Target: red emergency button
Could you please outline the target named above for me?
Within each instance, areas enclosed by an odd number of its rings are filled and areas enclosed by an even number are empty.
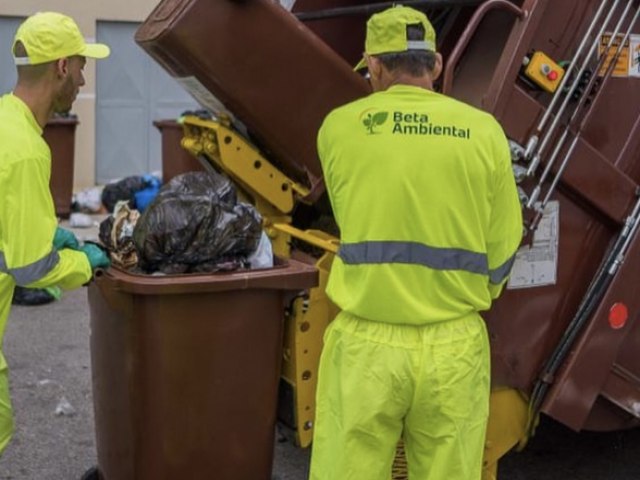
[[[628,307],[623,303],[619,302],[612,305],[610,309],[608,318],[611,328],[616,329],[620,329],[624,327],[627,321],[628,317]]]
[[[558,73],[554,70],[552,70],[546,75],[548,80],[553,81],[557,80],[558,76]]]

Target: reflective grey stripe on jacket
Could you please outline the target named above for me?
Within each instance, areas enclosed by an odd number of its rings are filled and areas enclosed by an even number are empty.
[[[502,265],[495,269],[489,269],[487,255],[485,254],[462,249],[432,247],[416,242],[388,241],[371,241],[348,244],[340,244],[338,255],[344,263],[352,265],[361,264],[400,263],[422,265],[437,270],[461,270],[477,274],[488,275],[491,283],[499,284],[508,276],[515,258],[515,254]]]
[[[7,266],[4,254],[1,250],[0,253],[0,272],[11,275],[14,279],[17,285],[22,286],[28,285],[40,279],[49,273],[59,262],[59,256],[57,251],[53,250],[52,252],[39,260],[29,265],[18,268],[10,269]]]

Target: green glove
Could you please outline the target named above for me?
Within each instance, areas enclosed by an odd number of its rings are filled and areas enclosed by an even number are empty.
[[[79,243],[74,233],[66,229],[57,226],[54,237],[53,241],[53,245],[56,250],[60,250],[66,248],[77,250],[79,247]]]
[[[62,290],[60,287],[56,286],[51,286],[53,287],[47,287],[43,289],[52,297],[56,300],[60,300],[62,296]]]
[[[92,243],[86,243],[78,249],[84,253],[85,253],[91,266],[92,270],[99,268],[105,268],[109,267],[111,262],[107,253],[101,248],[97,245]]]

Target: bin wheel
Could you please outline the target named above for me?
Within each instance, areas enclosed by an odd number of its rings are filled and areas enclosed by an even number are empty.
[[[100,480],[100,476],[98,468],[95,466],[93,466],[84,473],[80,479],[81,480]]]

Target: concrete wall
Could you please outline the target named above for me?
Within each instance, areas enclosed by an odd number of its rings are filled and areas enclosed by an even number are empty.
[[[25,17],[39,11],[56,11],[73,17],[78,24],[87,41],[95,41],[97,21],[126,21],[141,22],[145,19],[160,0],[1,0],[0,7],[0,16],[16,16]],[[85,68],[86,84],[81,91],[72,110],[79,118],[80,124],[76,133],[76,157],[74,177],[74,189],[77,190],[94,185],[95,179],[95,80],[96,76],[95,61],[89,60]]]

